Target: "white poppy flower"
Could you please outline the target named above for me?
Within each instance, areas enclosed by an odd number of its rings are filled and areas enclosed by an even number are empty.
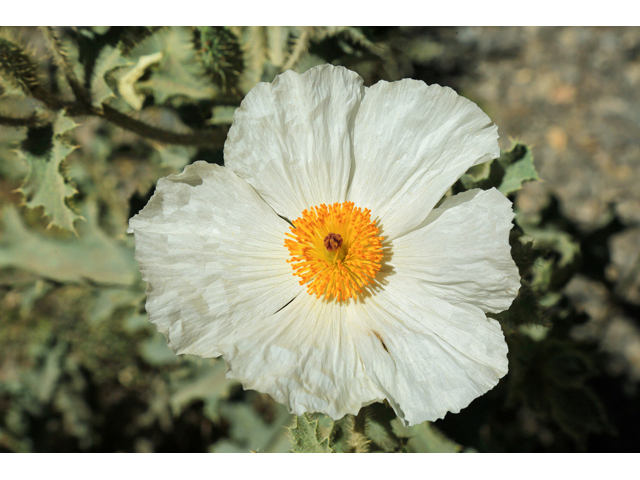
[[[147,285],[147,312],[176,353],[225,358],[230,376],[288,406],[292,413],[321,412],[337,419],[386,398],[406,426],[440,418],[450,411],[456,413],[497,384],[508,370],[507,345],[499,324],[484,313],[505,311],[518,293],[519,273],[510,255],[508,239],[513,214],[511,204],[498,190],[473,190],[455,196],[434,208],[449,188],[468,168],[499,156],[497,128],[476,105],[447,88],[408,79],[390,83],[382,81],[366,89],[357,73],[327,64],[300,74],[290,71],[252,89],[237,110],[224,149],[226,168],[197,161],[182,173],[161,179],[148,205],[130,220],[130,232],[135,233],[136,257]]]

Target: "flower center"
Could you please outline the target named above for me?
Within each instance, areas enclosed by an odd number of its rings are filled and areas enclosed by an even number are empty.
[[[324,239],[324,246],[329,252],[334,251],[341,247],[343,241],[341,235],[333,233],[329,233]]]
[[[323,295],[327,300],[334,298],[338,301],[343,301],[357,296],[367,284],[371,283],[379,270],[382,257],[382,237],[378,236],[379,229],[375,225],[375,221],[371,221],[369,209],[354,208],[352,201],[328,205],[323,204],[303,211],[302,216],[292,222],[291,233],[286,234],[285,244],[292,257],[286,261],[291,263],[295,275],[301,278],[300,285],[307,284],[308,294],[314,294],[319,298]]]

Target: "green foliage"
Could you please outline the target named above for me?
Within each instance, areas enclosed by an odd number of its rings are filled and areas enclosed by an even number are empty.
[[[473,167],[462,176],[454,188],[456,192],[478,188],[485,189],[496,188],[506,195],[510,195],[518,191],[525,182],[539,180],[533,160],[533,155],[529,146],[518,142],[514,141],[510,149],[502,152],[499,158]]]
[[[93,73],[93,77],[91,82],[92,100],[93,105],[98,108],[102,108],[102,104],[110,98],[116,97],[115,79],[111,77],[115,70],[131,64],[131,61],[123,57],[119,48],[110,46],[105,46],[97,58]]]
[[[508,340],[510,372],[506,379],[507,406],[521,406],[541,424],[549,424],[549,428],[558,428],[576,442],[580,448],[585,448],[587,437],[594,433],[614,433],[608,422],[602,404],[586,383],[595,373],[593,357],[566,337],[570,326],[581,321],[567,305],[561,291],[580,265],[581,255],[579,244],[558,218],[557,206],[553,202],[536,215],[523,216],[518,215],[510,236],[513,257],[521,275],[521,286],[517,297],[508,310],[492,316],[500,321]],[[515,141],[509,151],[503,151],[499,159],[471,168],[456,185],[454,191],[476,188],[497,188],[506,195],[514,195],[526,181],[538,180],[530,148]]]
[[[316,65],[326,63],[326,60],[310,53],[311,46],[330,38],[338,39],[343,38],[347,39],[349,43],[343,41],[338,43],[340,49],[346,53],[358,58],[365,52],[370,55],[374,55],[383,62],[388,60],[385,50],[367,38],[359,28],[351,27],[301,26],[297,27],[287,26],[283,27],[273,26],[253,26],[249,27],[234,27],[230,29],[238,40],[244,56],[244,70],[240,78],[240,89],[245,94],[256,84],[261,81],[270,81],[279,73],[289,68],[301,72]]]
[[[358,416],[364,419],[363,432],[365,437],[371,441],[371,451],[391,452],[398,451],[404,442],[395,434],[391,423],[396,417],[395,413],[390,407],[380,404],[372,404],[362,409]]]
[[[461,452],[470,445],[481,450],[540,447],[518,423],[522,417],[581,447],[589,434],[611,431],[600,402],[589,384],[597,370],[593,352],[576,345],[567,332],[583,319],[568,307],[562,289],[575,273],[582,257],[577,239],[550,207],[532,217],[518,213],[509,241],[523,282],[511,309],[498,315],[509,345],[510,373],[497,387],[461,413],[438,422],[404,427],[389,406],[375,403],[337,421],[315,414],[294,418],[266,395],[244,390],[227,376],[224,361],[175,355],[144,313],[144,289],[126,230],[128,219],[145,204],[159,178],[179,171],[196,158],[220,163],[226,130],[244,94],[259,81],[269,81],[288,67],[300,71],[328,62],[353,68],[365,78],[365,85],[414,75],[419,65],[434,71],[452,51],[431,31],[337,27],[93,27],[47,28],[30,31],[40,49],[29,49],[3,32],[0,36],[0,306],[0,449],[15,451],[159,450],[178,449],[220,452]],[[496,160],[472,168],[453,186],[453,192],[494,187],[516,200],[524,183],[538,179],[530,147],[516,142]],[[472,410],[472,420],[461,422],[478,437],[467,438],[447,425],[451,417],[462,418]],[[17,209],[18,188],[28,209]],[[40,208],[48,220],[39,219]],[[40,58],[33,52],[49,52]]]
[[[49,226],[55,226],[75,232],[74,221],[81,217],[69,207],[67,200],[75,194],[76,190],[65,176],[63,163],[74,148],[66,139],[69,131],[76,127],[75,123],[61,111],[51,126],[52,131],[50,145],[33,147],[33,151],[26,151],[23,158],[29,167],[29,171],[20,189],[24,197],[25,205],[30,208],[43,207],[44,216],[50,217]],[[49,140],[39,138],[39,143]]]
[[[458,183],[462,185],[454,187],[457,191],[462,191],[477,188],[487,189],[499,187],[505,173],[504,169],[498,160],[493,160],[471,167],[460,179]]]
[[[558,290],[563,287],[572,275],[580,259],[580,247],[576,241],[567,233],[551,227],[540,229],[528,229],[527,233],[534,238],[538,248],[543,248],[549,251],[553,251],[555,255],[551,258],[538,258],[533,268],[533,273],[532,286],[539,291]]]
[[[0,36],[0,77],[19,88],[26,93],[31,93],[39,87],[40,83],[38,76],[37,62],[30,57],[23,48],[7,39]]]
[[[255,392],[239,392],[237,383],[227,378],[224,362],[175,356],[143,311],[144,294],[130,240],[123,237],[134,204],[143,200],[160,177],[180,171],[201,149],[203,140],[215,133],[220,140],[207,142],[206,147],[221,150],[225,131],[216,125],[228,125],[243,93],[259,80],[271,80],[286,67],[302,70],[327,61],[307,52],[311,44],[342,35],[341,45],[352,53],[373,46],[355,27],[158,28],[154,27],[66,28],[47,27],[31,32],[51,56],[38,59],[17,42],[4,43],[2,78],[0,94],[0,145],[2,182],[9,182],[9,191],[19,188],[28,207],[41,208],[55,229],[47,229],[34,212],[5,205],[0,212],[0,261],[3,307],[0,354],[18,362],[0,383],[8,414],[0,420],[0,444],[9,450],[30,451],[106,448],[113,428],[129,450],[148,451],[159,444],[147,436],[164,435],[198,412],[203,430],[199,433],[211,451],[291,451],[288,429],[292,417],[284,407]],[[359,417],[357,430],[353,416],[335,424],[334,438],[342,424],[345,451],[397,451],[403,443],[392,433],[389,410],[381,416]],[[44,443],[29,436],[52,416],[61,422],[47,424],[47,438],[65,438],[63,443]],[[315,449],[328,450],[330,429],[316,443]],[[109,414],[126,410],[124,424]],[[74,223],[80,212],[86,221]],[[64,233],[77,229],[77,237]],[[51,71],[49,78],[37,77]]]
[[[250,451],[258,453],[282,453],[291,451],[292,446],[289,437],[287,427],[291,422],[291,416],[284,406],[267,401],[266,405],[259,405],[266,400],[259,395],[251,395],[253,402],[244,403],[225,401],[220,402],[219,414],[228,420],[231,425],[228,439],[218,442],[211,451],[219,453],[237,453]],[[267,411],[263,410],[267,405]]]
[[[428,422],[410,427],[403,426],[391,408],[382,404],[373,404],[362,408],[357,416],[347,415],[338,421],[331,421],[328,417],[305,415],[296,418],[294,426],[290,432],[295,452],[323,452],[352,453],[382,452],[441,453],[454,453],[462,451],[462,447],[449,439]]]
[[[0,360],[4,366],[4,376],[0,384],[0,395],[6,403],[0,422],[5,436],[0,435],[0,445],[24,451],[63,450],[74,444],[81,450],[91,449],[98,437],[95,430],[100,427],[95,414],[96,403],[91,397],[91,388],[85,372],[91,371],[112,376],[124,367],[135,364],[130,354],[130,344],[115,323],[108,326],[91,324],[76,315],[92,305],[92,287],[54,286],[37,281],[35,287],[16,288],[13,294],[23,297],[19,305],[20,316],[14,316],[14,310],[6,310],[0,320]],[[43,418],[47,421],[49,432],[62,431],[63,446],[47,435],[34,438],[32,431]],[[92,382],[104,382],[103,376],[93,376]]]
[[[171,410],[175,415],[182,411],[192,402],[200,400],[204,402],[204,412],[210,419],[215,421],[220,419],[218,411],[221,401],[227,398],[232,388],[238,385],[236,381],[226,378],[226,366],[222,360],[195,362],[193,366],[182,371],[172,379],[170,403]],[[162,346],[173,356],[162,363],[175,363],[177,358],[167,346],[165,340],[160,333],[154,336],[162,338]],[[149,358],[143,354],[143,358],[149,362]]]
[[[398,436],[407,439],[404,451],[411,453],[457,453],[461,451],[462,447],[445,436],[431,423],[427,422],[409,427],[405,427],[397,420],[393,422],[393,427]]]
[[[199,66],[193,44],[193,35],[187,27],[172,27],[152,30],[144,29],[135,34],[128,36],[117,46],[106,45],[100,53],[93,71],[92,89],[94,106],[99,107],[108,100],[120,96],[133,110],[141,110],[147,95],[153,95],[157,104],[161,104],[174,97],[185,97],[195,99],[214,98],[216,88],[204,77],[204,69]],[[119,106],[125,105],[120,101]]]
[[[510,393],[509,400],[512,404],[522,402],[533,411],[548,414],[563,430],[580,444],[584,444],[588,434],[601,432],[614,433],[607,419],[602,405],[586,383],[596,372],[592,361],[586,353],[570,342],[553,338],[537,341],[524,336],[512,339],[511,344],[520,354],[516,359],[510,359],[513,372],[510,376]]]
[[[26,137],[27,132],[25,127],[20,128],[2,127],[0,130],[0,174],[6,175],[15,180],[20,177],[24,178],[28,171],[25,165],[18,173],[16,170],[20,170],[21,165],[19,161],[22,155],[19,149],[20,144]]]
[[[171,27],[159,31],[148,37],[131,50],[128,58],[133,59],[161,54],[161,58],[153,68],[148,79],[136,82],[136,86],[141,92],[154,95],[155,104],[163,104],[172,98],[197,100],[212,99],[217,95],[219,88],[204,73],[204,68],[198,59],[193,40],[193,32],[187,27]]]
[[[42,102],[14,90],[2,92],[0,88],[0,115],[4,117],[12,115],[15,111],[22,114],[16,118],[23,119],[28,118],[35,114],[42,106]],[[15,125],[15,127],[24,127],[24,125]],[[8,127],[12,127],[9,124]]]
[[[208,74],[212,76],[215,84],[220,85],[223,92],[237,93],[240,77],[244,68],[244,61],[241,47],[237,38],[230,30],[224,27],[196,27],[198,51],[200,61]]]
[[[521,277],[521,286],[517,297],[508,310],[491,316],[499,320],[507,334],[515,334],[534,325],[545,327],[550,326],[550,320],[543,310],[548,307],[560,299],[556,293],[568,280],[575,271],[580,255],[579,245],[567,233],[560,230],[556,226],[540,223],[541,218],[533,222],[519,218],[510,234],[511,251]],[[499,158],[473,167],[467,171],[453,187],[454,193],[475,188],[487,189],[496,188],[506,195],[512,195],[518,191],[525,182],[538,180],[531,150],[527,145],[514,141],[510,149],[502,152]],[[550,251],[554,251],[558,255],[550,256]]]
[[[53,240],[31,230],[25,226],[15,208],[6,206],[2,214],[2,235],[0,255],[0,268],[10,267],[17,268],[60,282],[80,282],[86,279],[96,283],[123,285],[131,285],[139,280],[140,276],[133,257],[133,248],[122,244],[110,238],[101,231],[97,224],[97,211],[95,206],[88,203],[84,206],[83,212],[87,222],[83,223],[79,231],[79,238]]]
[[[72,204],[76,190],[66,173],[66,159],[74,150],[68,138],[76,116],[88,117],[95,116],[155,141],[165,166],[181,168],[200,147],[221,149],[224,137],[221,127],[229,124],[243,93],[262,80],[270,80],[284,69],[326,62],[321,58],[308,55],[310,44],[342,35],[358,46],[374,51],[376,46],[354,27],[258,27],[236,28],[210,27],[151,27],[103,28],[81,27],[74,29],[44,27],[32,33],[47,45],[51,57],[37,58],[5,31],[0,38],[0,84],[0,123],[18,129],[0,133],[0,154],[10,160],[10,166],[1,166],[14,178],[27,166],[29,171],[22,187],[26,205],[31,208],[42,207],[44,215],[51,218],[48,225],[75,232],[75,221],[79,217]],[[178,128],[158,122],[149,115],[149,110],[160,106],[168,108],[187,107],[188,121]],[[21,127],[27,127],[27,137],[16,149],[17,138],[22,135]],[[50,71],[52,76],[45,80],[38,77]],[[200,126],[201,131],[194,131],[193,124]],[[33,138],[41,144],[33,148]]]
[[[328,437],[322,438],[319,426],[318,420],[307,414],[302,414],[304,415],[295,417],[294,425],[290,429],[292,447],[295,453],[330,453],[334,451],[330,446]]]
[[[501,153],[501,155],[497,160],[504,169],[505,173],[498,188],[504,195],[509,195],[519,190],[524,182],[538,180],[538,175],[533,162],[533,156],[530,148],[526,145],[514,141],[510,150]]]
[[[145,26],[130,27],[123,33],[120,39],[120,48],[124,56],[129,56],[132,50],[143,41],[164,27],[154,26],[149,27]]]
[[[536,325],[549,326],[549,320],[540,303],[540,298],[532,284],[532,271],[539,260],[544,251],[534,248],[533,243],[523,238],[523,230],[516,226],[510,231],[510,243],[512,250],[512,255],[521,275],[521,285],[517,295],[509,309],[498,314],[490,314],[500,322],[504,330],[508,334],[516,332],[518,328],[524,325]]]
[[[510,240],[511,252],[521,277],[521,285],[517,296],[508,310],[491,316],[499,320],[503,328],[507,334],[518,332],[518,328],[524,325],[536,325],[549,326],[549,321],[540,303],[540,290],[536,289],[537,267],[540,263],[545,252],[544,247],[532,242],[530,237],[526,236],[518,224],[510,231]],[[533,161],[533,157],[530,147],[514,141],[509,151],[502,151],[499,158],[473,167],[467,171],[453,187],[454,193],[476,188],[487,189],[496,188],[506,195],[511,195],[518,191],[524,183],[538,178]]]
[[[589,434],[603,432],[615,435],[615,431],[608,421],[602,404],[590,389],[577,387],[571,387],[565,388],[559,387],[553,390],[551,412],[562,428],[578,442],[584,444]]]
[[[331,430],[330,439],[331,448],[338,453],[366,453],[371,451],[371,440],[364,434],[364,426],[362,422],[363,417],[357,419],[352,415],[347,415],[341,419],[334,422]]]
[[[59,344],[50,350],[36,354],[37,362],[36,367],[25,373],[19,382],[9,382],[1,385],[2,390],[17,397],[21,400],[19,405],[15,405],[13,409],[8,412],[7,417],[8,436],[13,432],[24,435],[28,429],[28,415],[41,415],[49,404],[53,403],[55,390],[60,380],[66,347],[64,344]],[[21,451],[27,451],[28,446],[24,445]]]
[[[562,225],[557,224],[555,220],[557,207],[554,202],[550,202],[538,215],[519,218],[524,234],[520,240],[530,244],[532,251],[538,252],[528,272],[528,278],[531,288],[537,292],[547,306],[557,298],[557,294],[569,281],[581,263],[582,257],[579,243],[571,234],[564,230]]]

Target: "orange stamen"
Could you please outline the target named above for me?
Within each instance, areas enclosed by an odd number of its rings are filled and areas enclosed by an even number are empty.
[[[300,284],[307,284],[307,292],[328,300],[332,298],[341,301],[356,297],[366,285],[373,282],[375,275],[379,271],[382,257],[382,237],[378,236],[379,229],[375,225],[375,221],[371,221],[369,209],[354,208],[353,201],[328,205],[323,204],[303,211],[302,216],[292,222],[291,233],[286,233],[285,245],[289,250],[291,257],[287,262],[291,263],[295,275],[301,277]]]

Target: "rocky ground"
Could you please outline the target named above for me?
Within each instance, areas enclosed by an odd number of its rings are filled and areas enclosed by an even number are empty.
[[[535,198],[551,194],[557,195],[567,216],[585,230],[593,230],[610,219],[610,207],[628,225],[640,223],[640,190],[637,186],[640,160],[640,30],[619,28],[472,28],[460,32],[461,42],[476,42],[479,56],[475,75],[462,81],[462,86],[472,97],[485,104],[495,122],[500,126],[503,139],[516,137],[537,147],[538,168],[545,182],[529,186],[530,198],[522,198],[520,207],[525,211]]]
[[[580,271],[565,288],[565,293],[591,318],[587,323],[573,329],[574,339],[597,342],[601,351],[610,354],[606,372],[611,376],[626,378],[624,389],[629,398],[637,398],[637,383],[640,378],[640,39],[640,28],[477,28],[457,29],[458,41],[474,51],[472,74],[459,77],[459,86],[467,96],[482,105],[500,129],[502,147],[507,147],[511,136],[533,146],[536,163],[542,181],[526,185],[517,200],[517,206],[524,215],[534,215],[555,198],[572,234],[581,241],[583,261]]]
[[[575,235],[587,244],[587,249],[608,248],[599,256],[610,257],[602,272],[594,265],[583,265],[582,272],[571,281],[565,292],[592,317],[592,321],[574,332],[578,338],[599,338],[601,347],[620,358],[610,366],[618,373],[624,369],[635,381],[640,378],[640,212],[640,28],[553,28],[541,27],[475,28],[458,29],[459,42],[472,47],[477,54],[473,73],[460,79],[460,86],[467,96],[481,104],[500,128],[502,147],[508,146],[510,136],[533,146],[536,163],[542,181],[526,185],[518,198],[517,207],[525,214],[538,212],[552,196],[558,198],[561,212],[576,230]],[[598,245],[596,232],[607,238]]]

